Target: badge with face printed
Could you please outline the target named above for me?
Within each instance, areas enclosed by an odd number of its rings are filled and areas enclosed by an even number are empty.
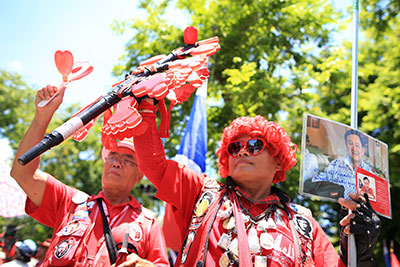
[[[60,242],[56,245],[54,253],[55,258],[59,259],[65,256],[75,244],[76,242],[72,239],[68,239]]]
[[[306,216],[302,216],[298,214],[296,214],[293,219],[295,227],[298,232],[305,237],[309,239],[312,239],[312,234],[313,230],[312,225],[308,218]]]
[[[142,236],[143,236],[143,232],[141,226],[134,222],[133,222],[129,224],[129,236],[132,240],[137,242],[137,241],[141,240]]]

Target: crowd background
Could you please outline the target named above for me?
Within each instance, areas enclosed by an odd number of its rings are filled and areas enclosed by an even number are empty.
[[[208,154],[207,171],[212,173],[216,166],[216,157],[215,153],[222,130],[233,118],[261,114],[270,120],[275,120],[289,132],[293,141],[300,146],[303,114],[308,113],[350,125],[351,61],[351,40],[336,41],[348,22],[342,19],[343,14],[336,10],[332,1],[316,0],[281,0],[242,1],[238,0],[190,1],[177,0],[156,2],[139,1],[138,8],[148,13],[146,18],[114,23],[114,29],[121,34],[134,32],[121,55],[120,64],[114,66],[113,75],[122,78],[129,70],[138,66],[140,62],[152,56],[166,53],[183,45],[183,29],[188,25],[172,25],[164,16],[174,8],[185,15],[189,23],[199,28],[199,40],[219,35],[221,49],[210,61],[210,78],[208,84]],[[399,251],[400,234],[398,228],[400,193],[400,138],[400,41],[400,1],[367,0],[361,1],[360,20],[358,125],[360,130],[388,144],[393,220],[382,218],[383,227],[380,239],[394,240],[394,252]],[[41,168],[57,177],[65,183],[87,192],[99,192],[101,185],[98,181],[102,170],[100,134],[101,122],[98,122],[85,141],[78,143],[72,140],[68,140],[43,155]],[[34,96],[38,87],[28,83],[19,74],[0,68],[0,137],[9,140],[11,147],[15,150],[34,113]],[[299,164],[289,172],[285,183],[280,186],[298,203],[310,208],[334,243],[338,245],[338,215],[339,205],[330,202],[312,201],[307,197],[298,196]],[[171,136],[165,143],[167,155],[172,158],[177,151],[194,96],[189,101],[175,107],[172,113]],[[30,238],[38,242],[51,236],[50,229],[25,216],[12,218],[0,217],[0,226],[26,224],[16,233],[19,240]],[[144,178],[140,185],[135,188],[134,194],[143,205],[156,211],[162,220],[163,204],[154,198],[155,188]],[[82,107],[76,103],[62,106],[50,125],[50,131],[60,125]],[[383,262],[383,242],[378,242],[375,255],[379,262]],[[351,14],[351,6],[347,12]]]

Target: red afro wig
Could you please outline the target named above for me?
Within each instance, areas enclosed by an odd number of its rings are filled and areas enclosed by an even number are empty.
[[[229,158],[230,156],[227,151],[227,147],[230,142],[244,135],[263,138],[268,144],[271,149],[269,151],[281,164],[282,169],[276,172],[272,183],[278,183],[284,181],[286,176],[286,172],[295,165],[297,161],[295,153],[298,149],[297,145],[293,143],[285,130],[275,122],[269,121],[262,116],[258,115],[254,117],[241,117],[234,120],[232,122],[229,126],[224,129],[221,142],[220,147],[217,151],[217,155],[219,158],[218,165],[220,177],[226,178],[229,174]]]

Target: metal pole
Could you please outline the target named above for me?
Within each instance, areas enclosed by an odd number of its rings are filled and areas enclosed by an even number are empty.
[[[358,124],[358,64],[358,33],[359,15],[358,17],[359,9],[359,0],[353,0],[353,33],[352,56],[352,77],[351,100],[351,127],[357,130]],[[350,234],[348,241],[348,267],[357,267],[357,257],[356,244],[354,234]],[[351,213],[351,211],[348,212]]]
[[[358,28],[359,18],[358,14],[359,10],[359,0],[353,0],[353,33],[352,56],[352,76],[351,99],[351,127],[357,129],[358,125],[357,114],[358,116]]]

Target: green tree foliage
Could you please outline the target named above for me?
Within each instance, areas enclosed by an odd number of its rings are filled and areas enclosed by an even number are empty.
[[[14,149],[17,147],[19,141],[33,118],[34,98],[35,92],[29,88],[19,75],[10,73],[0,69],[0,110],[1,114],[0,121],[0,137],[4,138],[5,137],[9,139],[11,144]]]
[[[208,114],[210,145],[209,149],[212,158],[216,147],[216,143],[223,128],[236,116],[262,114],[271,119],[277,120],[282,116],[281,123],[286,124],[284,114],[280,111],[295,107],[297,102],[302,102],[304,85],[295,83],[302,78],[297,76],[296,68],[307,67],[308,58],[314,53],[310,47],[325,47],[329,39],[329,31],[327,25],[335,22],[337,15],[331,6],[322,1],[251,1],[177,1],[178,11],[189,16],[190,23],[199,28],[199,39],[205,39],[214,36],[219,36],[222,49],[212,57],[210,67],[211,75],[209,83],[209,110]],[[127,65],[115,67],[115,73],[119,75],[122,69],[129,69],[138,66],[140,61],[157,54],[164,54],[182,45],[184,27],[177,27],[168,23],[166,15],[170,9],[169,2],[142,1],[140,6],[148,12],[147,21],[133,19],[128,26],[136,33],[126,47]],[[181,122],[182,115],[187,115],[191,105],[190,101],[175,109],[173,116],[174,129],[172,138],[166,142],[172,156],[175,154],[174,146],[169,147],[169,143],[177,145],[176,137],[183,129]],[[300,128],[300,120],[287,120],[287,127],[296,124],[296,133]],[[116,23],[115,28],[121,29],[122,25]]]

